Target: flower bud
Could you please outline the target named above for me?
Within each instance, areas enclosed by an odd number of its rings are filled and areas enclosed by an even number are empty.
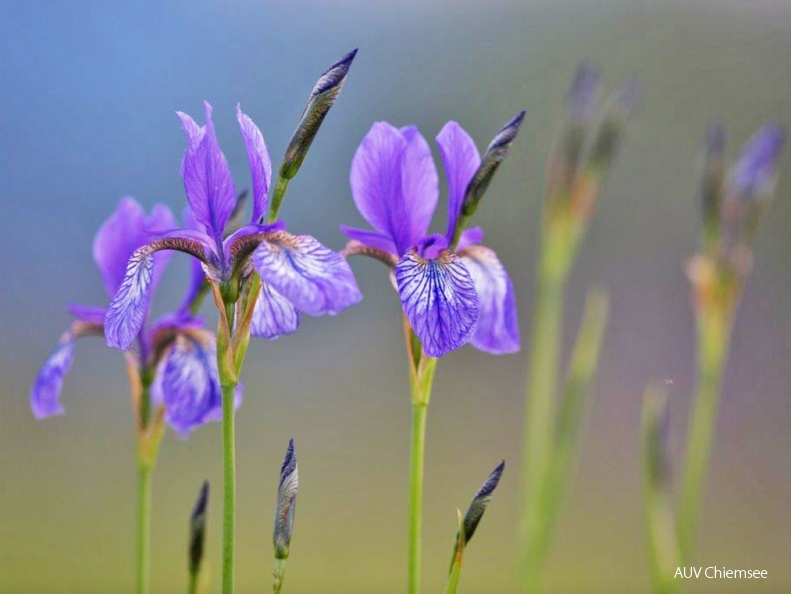
[[[347,74],[357,52],[356,48],[330,66],[320,77],[311,93],[298,125],[288,145],[280,171],[282,178],[290,180],[295,176],[301,165],[322,123],[324,118],[339,96]]]
[[[209,485],[208,481],[204,481],[193,509],[190,519],[189,560],[189,573],[193,576],[197,575],[200,569],[204,553],[204,549],[209,496]]]
[[[506,463],[503,460],[491,473],[476,494],[473,499],[465,514],[463,522],[464,534],[464,542],[468,544],[473,536],[491,498],[492,494],[498,485]]]
[[[601,86],[601,76],[593,62],[586,61],[579,64],[570,88],[567,94],[567,105],[572,118],[580,120],[589,120],[596,114]]]
[[[469,217],[474,213],[482,197],[501,162],[505,159],[511,144],[516,137],[525,115],[525,111],[521,111],[500,129],[487,148],[475,173],[467,186],[462,207],[462,216]]]
[[[295,506],[298,487],[298,473],[297,460],[294,447],[294,440],[291,439],[281,468],[274,522],[273,539],[276,559],[287,559],[289,555],[290,544],[292,535],[295,513]]]
[[[728,178],[729,188],[740,197],[746,200],[763,197],[771,191],[771,185],[774,179],[776,162],[785,142],[785,128],[778,123],[774,122],[765,125],[757,132],[752,137],[744,146],[737,161],[731,170]]]

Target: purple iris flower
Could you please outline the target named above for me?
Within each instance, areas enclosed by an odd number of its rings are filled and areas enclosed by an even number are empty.
[[[140,313],[143,324],[133,339],[138,347],[135,353],[128,353],[127,360],[141,378],[148,373],[154,376],[151,393],[153,403],[165,405],[165,417],[170,426],[182,436],[203,423],[221,417],[221,394],[215,359],[216,346],[214,336],[203,328],[203,321],[191,315],[189,308],[203,279],[202,270],[193,271],[190,289],[183,302],[176,311],[163,316],[149,325],[145,325],[149,313],[147,305]],[[123,281],[128,259],[135,250],[149,241],[152,234],[176,226],[176,221],[169,209],[162,205],[156,205],[149,216],[133,198],[123,198],[113,214],[98,230],[93,243],[94,258],[109,296],[113,296]],[[75,341],[85,336],[104,334],[105,307],[72,305],[69,310],[74,319],[40,370],[30,393],[32,413],[39,419],[65,413],[59,398],[64,378],[72,363]],[[153,258],[149,282],[152,290],[158,284],[170,255],[161,252]]]
[[[495,354],[513,353],[520,349],[520,340],[514,290],[509,275],[493,250],[480,245],[484,234],[480,227],[463,229],[459,235],[456,226],[465,223],[468,208],[473,210],[493,172],[515,135],[522,118],[521,114],[500,131],[488,148],[483,163],[474,142],[457,122],[448,122],[436,137],[444,167],[448,188],[448,220],[445,234],[429,234],[428,229],[438,201],[438,177],[429,145],[415,126],[396,128],[385,122],[375,123],[358,148],[352,163],[350,178],[353,198],[360,214],[374,229],[366,230],[343,226],[342,230],[362,252],[375,256],[393,265],[395,282],[405,315],[429,356],[439,357],[470,342],[478,349]],[[458,245],[452,245],[458,235]]]
[[[190,254],[200,263],[207,279],[221,291],[238,289],[240,279],[248,278],[254,270],[262,279],[262,287],[256,301],[251,326],[251,334],[271,339],[297,331],[301,311],[310,315],[334,314],[360,301],[361,295],[351,270],[344,258],[308,235],[295,235],[287,232],[282,221],[266,224],[259,223],[267,209],[272,166],[262,134],[252,120],[237,107],[237,117],[247,152],[252,179],[252,217],[249,223],[226,237],[225,232],[236,203],[236,191],[230,169],[216,137],[210,104],[205,103],[205,125],[199,126],[188,114],[178,113],[189,142],[180,169],[190,209],[197,228],[170,229],[157,234],[146,244],[134,251],[127,265],[125,275],[107,312],[105,330],[108,346],[127,349],[141,328],[150,298],[156,254],[163,250],[175,250]]]

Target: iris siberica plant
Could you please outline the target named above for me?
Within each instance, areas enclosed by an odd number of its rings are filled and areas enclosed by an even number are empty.
[[[626,123],[635,107],[640,93],[635,81],[627,81],[603,107],[599,103],[601,81],[597,70],[591,64],[581,64],[567,96],[568,116],[549,160],[542,222],[530,353],[523,454],[521,518],[520,523],[520,564],[526,591],[533,593],[539,591],[542,566],[570,468],[584,400],[597,365],[600,344],[607,317],[607,296],[596,292],[589,294],[585,313],[563,391],[556,395],[556,389],[565,284],[597,202],[610,164],[618,150]],[[600,113],[599,125],[593,129],[594,118]]]
[[[203,321],[191,313],[199,294],[197,289],[203,281],[203,272],[193,269],[189,291],[178,308],[150,323],[148,302],[140,314],[141,324],[131,339],[137,349],[125,351],[133,407],[137,418],[139,479],[137,592],[148,592],[149,572],[151,475],[156,462],[165,421],[182,437],[208,421],[219,420],[222,414],[220,385],[216,363],[216,344],[214,335],[203,328]],[[176,226],[175,218],[166,206],[156,205],[149,216],[133,198],[123,198],[113,214],[97,232],[93,246],[94,259],[100,271],[105,289],[111,297],[121,286],[129,257],[159,231]],[[64,413],[59,399],[64,378],[72,363],[75,340],[87,336],[104,335],[105,307],[73,305],[69,308],[74,320],[42,367],[31,390],[31,408],[37,419]],[[160,253],[153,258],[150,271],[150,292],[154,291],[168,263],[168,254]]]
[[[697,330],[697,382],[692,415],[689,425],[677,531],[673,525],[669,496],[659,497],[670,490],[670,473],[650,461],[659,457],[666,457],[661,432],[651,431],[650,419],[667,413],[651,413],[656,409],[666,408],[666,400],[649,392],[645,402],[644,425],[644,507],[649,537],[649,550],[657,592],[673,591],[673,573],[678,565],[677,560],[688,561],[693,547],[695,525],[710,454],[717,415],[722,378],[731,340],[731,331],[738,304],[747,282],[752,262],[752,247],[758,225],[774,190],[776,163],[785,141],[785,129],[771,122],[758,131],[743,148],[737,161],[726,175],[724,167],[725,134],[720,124],[713,124],[709,129],[706,145],[706,158],[701,195],[702,219],[699,251],[688,264],[687,273],[692,287]]]
[[[358,210],[374,230],[341,227],[351,240],[345,251],[346,255],[367,255],[382,261],[390,268],[402,305],[407,352],[409,360],[413,411],[410,482],[409,553],[409,592],[418,592],[420,579],[420,536],[423,468],[426,416],[437,359],[469,342],[478,349],[495,354],[516,352],[520,345],[514,290],[508,274],[492,249],[481,246],[483,231],[478,227],[466,228],[484,192],[515,138],[524,116],[523,111],[506,124],[497,134],[481,158],[472,138],[455,122],[447,123],[437,137],[448,183],[448,224],[445,234],[427,234],[438,199],[438,177],[428,144],[414,125],[398,129],[385,122],[376,123],[363,140],[354,157],[350,176],[353,198]]]
[[[297,330],[301,313],[312,315],[335,314],[361,300],[361,295],[347,261],[309,235],[291,235],[277,214],[289,181],[298,170],[325,115],[336,100],[357,50],[332,65],[318,80],[286,152],[267,218],[267,207],[272,168],[263,136],[252,120],[237,107],[237,118],[247,153],[252,180],[252,216],[249,223],[228,235],[227,229],[236,205],[236,192],[232,175],[215,133],[211,105],[205,103],[205,124],[200,126],[188,115],[178,112],[189,143],[180,168],[189,205],[197,228],[173,228],[156,233],[145,245],[135,250],[128,262],[124,276],[106,314],[105,329],[108,345],[128,349],[142,326],[150,298],[156,254],[169,250],[187,253],[200,263],[219,311],[217,361],[222,394],[224,461],[223,593],[233,592],[235,490],[234,397],[251,334],[271,339]]]

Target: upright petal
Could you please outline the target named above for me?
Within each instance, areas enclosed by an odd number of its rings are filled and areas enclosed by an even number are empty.
[[[189,144],[182,165],[182,175],[188,200],[196,220],[203,225],[207,233],[215,239],[217,246],[221,245],[223,231],[230,217],[236,202],[236,192],[228,164],[217,140],[211,117],[212,111],[210,104],[205,103],[206,113],[206,123],[202,133],[192,126],[189,119],[180,114],[188,138]],[[201,139],[196,143],[198,135]]]
[[[140,204],[132,198],[126,197],[120,201],[115,211],[102,225],[96,233],[93,244],[93,254],[96,264],[100,271],[106,292],[111,296],[116,293],[124,277],[128,260],[132,253],[146,241],[146,213]]]
[[[154,261],[152,251],[147,247],[136,250],[129,260],[125,276],[107,311],[105,322],[105,334],[108,346],[126,350],[130,347],[143,326],[149,305]]]
[[[261,290],[254,307],[251,325],[251,332],[252,336],[273,340],[283,335],[294,333],[298,330],[300,322],[300,314],[294,307],[291,302],[281,295],[267,283],[263,283]]]
[[[168,353],[160,369],[155,389],[158,393],[155,397],[164,402],[166,422],[181,436],[185,437],[194,429],[222,415],[222,393],[216,366],[216,348],[214,343],[205,344],[182,335],[175,342]]]
[[[449,240],[454,236],[456,224],[460,214],[466,190],[469,183],[479,166],[481,161],[479,153],[474,142],[467,132],[455,121],[449,121],[442,129],[436,138],[442,159],[448,186],[448,220],[446,236]]]
[[[350,267],[343,257],[320,243],[313,237],[306,235],[292,235],[284,231],[278,231],[268,235],[255,251],[253,257],[254,266],[264,282],[269,284],[299,310],[310,315],[334,314],[359,302],[362,297]]]
[[[426,355],[439,358],[467,343],[475,331],[478,315],[478,299],[472,279],[464,265],[451,251],[445,251],[435,260],[423,258],[415,250],[411,250],[399,262],[394,271],[396,283],[405,316],[420,340]]]
[[[50,416],[63,414],[65,410],[59,400],[64,378],[72,364],[74,348],[74,335],[70,332],[65,332],[58,344],[45,361],[40,370],[30,391],[30,402],[32,413],[36,419],[42,419]]]
[[[361,215],[375,229],[397,243],[396,221],[404,217],[402,193],[402,167],[407,143],[401,132],[386,122],[376,122],[361,143],[356,152],[352,162],[350,178],[353,199]]]
[[[339,228],[349,239],[357,241],[368,247],[386,252],[393,255],[397,255],[397,249],[395,244],[390,237],[376,231],[355,228],[343,225]]]
[[[237,105],[237,117],[246,148],[252,180],[253,198],[253,209],[251,222],[258,222],[265,212],[267,207],[268,191],[271,183],[272,167],[270,157],[262,134],[251,118],[242,112],[240,105]]]
[[[459,254],[473,281],[478,296],[479,306],[479,316],[477,329],[472,338],[472,344],[480,350],[494,354],[514,353],[520,349],[520,338],[514,288],[507,272],[493,250],[482,246],[470,246]]]
[[[426,235],[438,201],[438,176],[429,145],[421,134],[416,126],[407,126],[400,130],[407,144],[404,152],[402,170],[402,182],[403,216],[395,221],[396,234],[396,242],[402,253],[415,245],[419,239]]]

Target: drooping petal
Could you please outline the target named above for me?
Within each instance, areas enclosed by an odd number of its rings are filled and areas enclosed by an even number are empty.
[[[229,166],[217,140],[211,117],[212,111],[210,104],[205,103],[206,115],[206,123],[201,134],[197,130],[197,125],[193,126],[184,114],[180,114],[189,143],[182,165],[182,173],[186,194],[196,220],[203,225],[207,233],[214,238],[218,248],[221,244],[223,232],[236,203],[236,193]],[[201,139],[196,143],[198,135]]]
[[[454,236],[456,224],[459,216],[467,187],[469,183],[479,166],[481,161],[478,150],[473,140],[465,130],[455,121],[449,121],[442,129],[436,138],[442,159],[448,186],[448,222],[446,236],[449,240]]]
[[[372,248],[386,252],[390,254],[397,255],[397,249],[395,244],[391,238],[383,234],[375,231],[360,229],[341,225],[340,228],[343,233],[352,240],[358,241],[364,245]]]
[[[478,299],[473,282],[463,263],[450,251],[443,252],[438,259],[432,260],[421,257],[416,250],[411,250],[399,262],[394,271],[396,283],[405,316],[420,340],[426,355],[433,357],[440,357],[468,342],[475,331],[478,315]]]
[[[99,306],[90,306],[78,304],[70,304],[68,307],[68,312],[75,318],[81,321],[89,324],[102,325],[104,324],[106,313],[106,308]]]
[[[254,307],[251,325],[251,335],[257,337],[273,340],[283,335],[294,333],[298,330],[300,322],[300,314],[294,307],[291,302],[281,295],[267,283],[263,283],[261,290]]]
[[[93,244],[93,254],[96,264],[100,271],[106,292],[111,296],[115,294],[124,278],[127,262],[132,252],[146,242],[146,213],[140,204],[132,198],[126,197],[121,200],[113,214],[105,221],[96,233]]]
[[[407,144],[404,153],[402,169],[402,183],[403,215],[395,221],[396,242],[402,254],[416,243],[419,239],[426,235],[438,201],[438,177],[430,147],[416,126],[407,126],[400,130]]]
[[[213,343],[205,344],[182,335],[174,343],[162,364],[155,389],[158,393],[156,397],[164,403],[166,421],[180,436],[185,437],[194,429],[222,415],[222,392],[216,365],[216,347]]]
[[[362,297],[350,267],[343,257],[320,243],[313,237],[306,235],[292,235],[282,230],[270,234],[253,253],[253,263],[262,280],[291,302],[297,309],[310,315],[334,314],[359,302]]]
[[[273,224],[262,224],[251,223],[239,229],[225,239],[223,247],[226,259],[232,266],[236,266],[251,255],[256,248],[270,233],[285,229],[285,222],[276,220]]]
[[[50,416],[63,414],[65,410],[59,400],[64,378],[72,364],[74,348],[74,335],[70,332],[65,332],[58,344],[46,359],[39,372],[30,391],[30,402],[32,413],[36,419],[42,419]]]
[[[241,107],[237,104],[237,117],[246,148],[252,180],[253,198],[253,209],[251,221],[256,224],[266,211],[268,194],[271,182],[272,168],[270,157],[262,134],[252,119],[241,111]]]
[[[464,230],[461,234],[456,250],[458,252],[463,250],[468,247],[482,243],[484,236],[484,232],[482,228],[478,226],[475,226]]]
[[[108,308],[105,320],[105,335],[108,346],[126,350],[131,346],[143,326],[150,301],[153,266],[153,251],[146,246],[134,252],[127,265],[126,275]]]
[[[508,273],[492,249],[481,246],[471,246],[459,254],[474,283],[479,303],[479,316],[477,329],[471,340],[472,344],[480,350],[494,354],[514,353],[520,349],[520,337],[514,289]]]
[[[395,222],[404,216],[402,193],[402,168],[405,149],[407,144],[402,132],[385,122],[376,122],[361,143],[356,152],[351,167],[350,180],[353,200],[363,218],[375,229],[397,244],[396,226]]]

